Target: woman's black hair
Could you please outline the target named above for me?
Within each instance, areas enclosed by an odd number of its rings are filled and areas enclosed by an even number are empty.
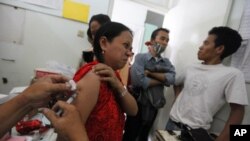
[[[94,54],[93,51],[83,51],[82,53],[82,57],[84,61],[88,63],[93,61]]]
[[[88,38],[92,40],[93,40],[92,35],[90,29],[90,25],[93,21],[97,21],[100,25],[102,25],[108,22],[111,22],[111,20],[109,16],[104,14],[96,14],[98,15],[93,15],[90,20],[89,23],[89,27],[87,31]]]
[[[102,25],[108,22],[111,22],[111,20],[109,16],[104,14],[96,14],[98,15],[93,15],[90,20],[89,23],[89,27],[91,23],[91,22],[96,21]]]

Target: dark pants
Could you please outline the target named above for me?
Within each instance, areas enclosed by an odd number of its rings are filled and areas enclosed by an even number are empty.
[[[155,111],[153,115],[153,119],[149,121],[146,121],[142,119],[142,105],[138,103],[138,112],[136,116],[127,116],[127,118],[125,124],[125,132],[123,136],[123,141],[136,141],[136,140],[138,136],[138,141],[146,141],[148,140],[148,136],[150,131],[152,127],[158,111],[158,109],[155,109]]]

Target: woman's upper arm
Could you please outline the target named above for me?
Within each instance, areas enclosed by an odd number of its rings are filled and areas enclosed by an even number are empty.
[[[73,103],[77,108],[80,113],[82,120],[83,123],[85,123],[90,114],[97,102],[97,101],[99,94],[100,83],[99,76],[98,76],[94,73],[90,71],[90,72],[85,75],[81,80],[77,82],[77,95]]]

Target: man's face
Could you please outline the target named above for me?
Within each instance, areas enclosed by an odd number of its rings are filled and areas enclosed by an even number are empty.
[[[169,40],[169,34],[167,32],[163,31],[159,31],[154,41],[155,42],[159,43],[159,44],[165,48],[167,47]]]
[[[152,47],[152,46],[149,48],[150,52],[158,56],[159,55],[165,50],[168,44],[169,38],[169,34],[167,32],[163,31],[159,31],[156,36],[154,40],[151,41],[153,45],[157,43],[158,44],[162,47],[155,49],[157,48]]]
[[[198,54],[198,58],[199,60],[203,60],[205,63],[210,62],[214,60],[219,59],[221,54],[219,51],[219,47],[215,47],[215,43],[216,35],[210,34],[212,35],[208,35],[208,37],[204,40],[202,45],[199,49]]]

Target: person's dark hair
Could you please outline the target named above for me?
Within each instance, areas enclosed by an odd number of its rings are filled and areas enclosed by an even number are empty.
[[[169,33],[170,31],[168,29],[164,28],[158,28],[152,32],[151,36],[151,40],[155,40],[156,37],[159,31],[163,31]]]
[[[87,30],[88,41],[92,44],[93,41],[92,36],[90,29],[89,27]]]
[[[82,57],[84,61],[88,63],[93,61],[94,53],[91,51],[83,51],[82,53]]]
[[[104,14],[96,14],[98,15],[93,15],[90,20],[89,23],[89,27],[91,23],[91,22],[96,21],[102,25],[108,22],[111,22],[111,20],[109,16]]]
[[[104,58],[102,53],[102,49],[100,45],[100,38],[104,36],[106,37],[109,42],[112,42],[114,38],[118,36],[124,31],[129,31],[132,35],[132,31],[126,26],[120,23],[114,22],[108,22],[100,27],[95,36],[94,43],[94,53],[96,57],[99,62],[104,63]]]
[[[96,14],[98,15],[93,15],[90,20],[89,23],[89,27],[87,31],[87,34],[89,39],[93,40],[92,37],[92,35],[90,29],[90,25],[93,21],[97,21],[100,25],[102,25],[108,22],[111,22],[111,20],[109,16],[104,14]]]
[[[220,55],[221,60],[237,51],[240,46],[241,46],[242,38],[240,34],[235,30],[228,27],[225,27],[221,26],[219,27],[215,27],[211,29],[208,33],[210,35],[214,35],[216,36],[215,43],[215,47],[217,47],[221,45],[224,45],[224,50],[221,56]]]

